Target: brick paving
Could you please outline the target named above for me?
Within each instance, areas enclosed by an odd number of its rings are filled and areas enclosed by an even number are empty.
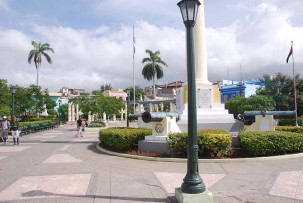
[[[288,172],[281,172],[278,177],[269,194],[272,195],[289,198],[301,200],[303,200],[303,171],[290,171]]]
[[[103,154],[95,148],[99,138],[97,132],[84,132],[83,137],[73,138],[77,131],[74,126],[68,125],[54,129],[21,137],[19,146],[5,145],[0,142],[0,202],[7,202],[11,203],[20,202],[54,202],[59,203],[76,202],[100,203],[175,202],[174,191],[176,187],[180,187],[186,172],[187,163],[180,163],[140,160],[120,157]],[[295,158],[287,158],[263,160],[220,161],[209,163],[203,161],[199,163],[200,172],[207,189],[213,193],[215,203],[235,203],[239,202],[250,203],[296,203],[303,202],[303,155]],[[114,126],[119,126],[119,123],[114,123]]]
[[[175,188],[179,186],[183,183],[183,178],[184,178],[186,174],[182,173],[176,173],[158,172],[154,172],[157,178],[161,183],[167,192],[168,193],[172,194],[175,192]],[[202,178],[203,182],[207,188],[209,188],[220,180],[226,176],[226,174],[200,174],[201,178]]]
[[[87,190],[91,176],[90,174],[73,174],[71,175],[63,175],[41,176],[28,176],[22,177],[15,182],[0,193],[0,200],[3,201],[21,200],[25,199],[42,198],[59,198],[68,196],[81,195],[86,195]]]

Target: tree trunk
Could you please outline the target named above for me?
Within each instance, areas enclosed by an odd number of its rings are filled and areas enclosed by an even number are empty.
[[[39,86],[39,65],[36,65],[37,75],[36,81],[36,85]]]
[[[156,96],[155,87],[155,75],[153,78],[153,99],[156,100]],[[156,108],[156,103],[153,104],[154,112]]]
[[[155,84],[155,75],[153,78],[153,99],[156,99]]]

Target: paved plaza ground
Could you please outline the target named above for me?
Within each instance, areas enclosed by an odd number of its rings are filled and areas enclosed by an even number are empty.
[[[164,202],[177,202],[174,198],[174,189],[181,186],[182,180],[186,172],[186,163],[172,162],[149,161],[119,157],[102,153],[96,147],[98,140],[97,132],[86,131],[82,138],[73,138],[77,131],[73,125],[65,125],[58,128],[28,135],[21,137],[20,146],[12,146],[12,139],[6,147],[0,142],[0,202],[42,203],[46,202],[65,203],[69,202],[82,203],[115,203]],[[276,159],[269,159],[237,160],[212,162],[207,160],[200,162],[199,167],[201,175],[208,190],[212,192],[216,203],[236,203],[240,202],[247,203],[296,203],[303,202],[303,154],[295,156]],[[109,125],[118,126],[122,123],[116,122]]]

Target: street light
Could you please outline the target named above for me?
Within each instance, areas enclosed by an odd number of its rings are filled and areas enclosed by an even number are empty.
[[[59,126],[61,122],[61,116],[60,111],[61,101],[63,101],[59,98],[58,102],[59,106],[58,110],[59,122]]]
[[[126,113],[127,119],[126,117],[127,127],[129,127],[129,117],[130,107],[129,109],[130,101],[130,90],[127,90],[127,106]]]
[[[197,120],[196,97],[195,70],[194,59],[193,29],[197,16],[198,8],[201,3],[197,0],[182,0],[177,4],[180,8],[184,23],[186,27],[187,41],[187,69],[188,91],[188,148],[187,169],[187,173],[183,180],[181,187],[181,191],[185,193],[196,194],[205,192],[206,190],[205,186],[201,177],[200,176],[198,166],[198,153],[197,130]]]
[[[17,88],[17,86],[13,86],[15,85],[11,86],[10,88],[12,95],[12,108],[11,115],[13,118],[14,114],[14,103],[15,95]]]

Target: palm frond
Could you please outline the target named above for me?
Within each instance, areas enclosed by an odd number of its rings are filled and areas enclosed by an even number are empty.
[[[47,53],[43,52],[42,51],[42,55],[47,59],[47,62],[51,64],[52,63],[52,59],[51,58]]]

